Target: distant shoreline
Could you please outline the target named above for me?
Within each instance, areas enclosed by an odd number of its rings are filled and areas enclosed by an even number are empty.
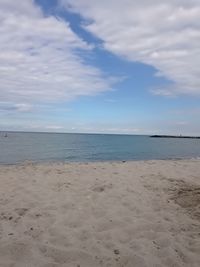
[[[180,136],[170,135],[153,135],[149,137],[156,138],[180,138],[195,139],[200,139],[200,136],[186,136],[178,135]]]

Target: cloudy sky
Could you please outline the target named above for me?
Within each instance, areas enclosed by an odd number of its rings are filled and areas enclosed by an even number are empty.
[[[200,4],[200,0],[170,0],[166,1],[152,0],[36,0],[0,0],[0,130],[75,132],[148,134],[156,133],[169,134],[191,134],[200,135]]]

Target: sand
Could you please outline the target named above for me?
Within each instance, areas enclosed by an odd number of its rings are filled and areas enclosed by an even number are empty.
[[[21,165],[0,167],[0,267],[64,267],[107,267],[111,266],[122,267],[146,266],[150,267],[163,266],[179,267],[186,266],[200,266],[200,160],[168,160],[164,161],[112,162],[100,163],[59,163],[39,164],[25,163]]]

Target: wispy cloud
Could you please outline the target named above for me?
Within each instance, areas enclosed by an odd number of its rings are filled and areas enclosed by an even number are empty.
[[[4,102],[0,102],[0,110],[1,112],[8,111],[15,111],[24,112],[28,112],[32,110],[32,105],[23,103],[18,103]]]
[[[131,61],[137,61],[142,63],[151,65],[157,69],[157,75],[165,77],[174,84],[165,88],[158,88],[153,91],[156,94],[166,95],[181,94],[186,94],[195,95],[200,94],[200,70],[199,66],[200,58],[200,0],[171,0],[167,1],[143,0],[139,1],[135,0],[106,0],[101,1],[79,0],[60,0],[60,3],[73,12],[80,13],[85,19],[84,29],[92,33],[102,40],[104,49],[105,49],[119,56]]]
[[[53,16],[45,17],[39,7],[31,0],[14,1],[12,0],[0,0],[0,77],[0,110],[11,109],[21,111],[29,110],[32,105],[50,103],[54,103],[71,100],[79,96],[94,95],[110,89],[113,82],[111,78],[105,76],[99,69],[87,64],[83,59],[82,54],[91,52],[92,46],[80,38],[71,30],[70,25],[66,22]]]

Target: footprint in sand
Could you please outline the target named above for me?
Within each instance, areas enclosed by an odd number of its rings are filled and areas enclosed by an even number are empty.
[[[92,191],[96,192],[100,192],[98,193],[103,192],[108,189],[112,189],[113,188],[113,184],[112,183],[110,184],[105,185],[107,184],[99,185],[97,185],[93,187],[92,186]]]
[[[0,220],[4,220],[8,221],[13,219],[13,217],[11,213],[7,213],[3,212],[0,214]]]
[[[91,266],[96,266],[93,256],[86,252],[82,250],[72,249],[59,248],[52,246],[44,246],[44,245],[39,247],[40,253],[42,253],[44,257],[50,258],[55,262],[53,263],[62,264],[70,264],[65,266],[70,266],[71,263],[72,265],[73,266],[77,266],[77,260],[80,259],[81,259],[82,263],[81,266]]]
[[[22,217],[27,213],[29,209],[27,208],[19,208],[15,209],[15,211],[18,215]]]

